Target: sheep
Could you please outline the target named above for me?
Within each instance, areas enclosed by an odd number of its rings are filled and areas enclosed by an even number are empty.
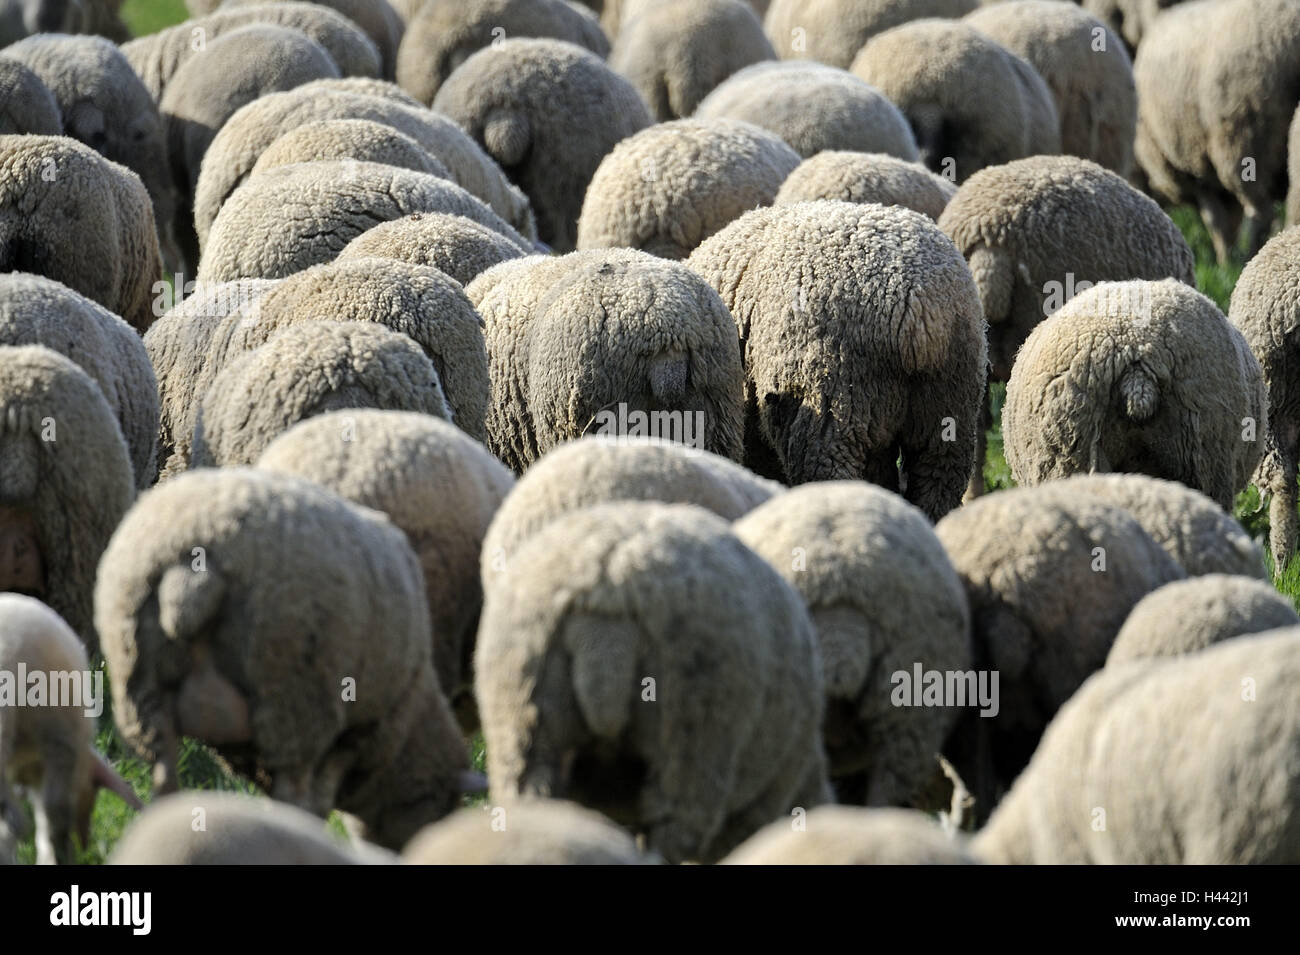
[[[369,846],[359,853],[328,835],[320,819],[295,807],[269,799],[218,791],[195,791],[170,795],[155,801],[124,833],[107,860],[112,865],[350,865],[396,861],[385,858],[383,851]]]
[[[181,184],[192,198],[203,156],[220,127],[244,105],[268,93],[290,90],[317,79],[339,77],[339,70],[324,48],[298,30],[265,24],[253,24],[217,36],[199,55],[191,56],[178,68],[161,99],[159,106],[168,129],[169,150],[174,168],[184,171]]]
[[[1253,578],[1225,575],[1208,575],[1192,579],[1170,583],[1150,593],[1135,605],[1117,635],[1106,661],[1106,667],[1115,667],[1138,659],[1186,655],[1233,637],[1300,625],[1300,620],[1291,601],[1266,582]]]
[[[538,799],[523,801],[508,808],[483,806],[488,812],[468,808],[424,829],[403,849],[402,862],[411,865],[650,865],[654,860],[642,856],[631,836],[598,813],[561,800]]]
[[[662,258],[684,260],[698,245],[746,211],[771,204],[784,180],[800,164],[800,156],[779,138],[757,126],[739,121],[686,119],[657,124],[620,142],[601,162],[588,186],[577,226],[577,246],[581,249],[616,247],[638,248]]]
[[[1105,23],[1113,33],[1122,38],[1130,55],[1138,49],[1144,35],[1150,28],[1156,17],[1164,10],[1185,0],[1081,0],[1082,8]]]
[[[1262,550],[1235,518],[1203,494],[1174,481],[1162,480],[1139,474],[1082,474],[1040,485],[1044,491],[1052,489],[1067,497],[1085,495],[1127,511],[1188,575],[1228,574],[1269,580]]]
[[[235,282],[196,287],[190,296],[170,309],[145,334],[143,342],[156,373],[159,399],[158,480],[165,480],[188,468],[199,401],[204,393],[197,387],[205,372],[205,357],[212,337],[222,320],[236,311],[244,311],[244,317],[255,320],[254,306],[258,299],[278,284],[280,280],[244,279]]]
[[[928,218],[899,207],[818,201],[761,209],[746,214],[698,247],[686,264],[717,289],[737,322],[746,379],[745,464],[758,473],[794,484],[824,480],[865,479],[899,492],[935,521],[959,503],[972,470],[986,360],[983,320],[974,282],[959,253]]]
[[[304,85],[305,91],[314,93],[333,92],[351,93],[383,99],[417,109],[422,109],[423,105],[394,82],[370,77],[347,76],[336,79],[324,79],[316,80]]]
[[[572,799],[635,831],[669,863],[716,861],[773,818],[830,801],[820,729],[823,714],[822,675],[811,622],[795,590],[732,534],[723,520],[692,506],[623,502],[574,511],[539,531],[512,557],[499,584],[487,589],[475,660],[475,690],[481,712],[493,803],[507,806],[518,797],[543,796]]]
[[[1233,290],[1228,315],[1229,321],[1241,334],[1259,362],[1268,393],[1269,429],[1255,483],[1270,496],[1270,545],[1275,568],[1280,572],[1297,548],[1297,471],[1300,466],[1300,388],[1293,386],[1291,359],[1300,347],[1300,311],[1294,302],[1294,291],[1300,278],[1293,262],[1300,247],[1300,231],[1290,227],[1271,239],[1244,267]]]
[[[195,192],[194,221],[201,249],[204,245],[210,228],[221,206],[250,174],[262,152],[282,136],[298,126],[314,121],[336,119],[367,119],[388,125],[412,137],[417,143],[441,161],[453,175],[455,182],[482,200],[529,241],[536,238],[536,227],[531,209],[522,193],[508,182],[499,168],[466,133],[450,120],[421,108],[413,108],[387,97],[324,87],[317,81],[287,92],[262,96],[235,113],[215,136],[203,163]]]
[[[1290,0],[1217,0],[1212,3],[1186,3],[1166,12],[1152,24],[1133,63],[1139,106],[1135,155],[1154,193],[1171,204],[1197,205],[1221,263],[1229,260],[1246,216],[1246,259],[1254,255],[1268,237],[1276,204],[1287,195],[1287,159],[1279,144],[1286,142],[1300,87],[1300,8]],[[1187,56],[1188,49],[1200,49],[1200,56]]]
[[[1048,86],[1031,65],[964,22],[929,19],[902,24],[873,37],[853,60],[852,72],[873,86],[897,105],[909,122],[917,143],[921,161],[929,168],[961,183],[982,168],[1037,154],[1058,154],[1061,150],[1060,122]]]
[[[989,326],[990,379],[1009,381],[1014,359],[1032,330],[1076,292],[1102,281],[1173,278],[1194,286],[1194,256],[1178,228],[1153,201],[1115,174],[1090,161],[1071,156],[1035,156],[984,169],[969,177],[944,209],[938,223],[969,262]],[[992,422],[986,405],[970,492],[973,497],[983,491],[984,434]]]
[[[253,24],[220,35],[199,54],[189,57],[176,72],[159,102],[175,189],[179,196],[173,228],[190,267],[197,265],[198,251],[191,208],[203,158],[220,127],[242,106],[266,93],[291,89],[318,78],[339,76],[337,66],[323,48],[298,30],[263,24]]]
[[[471,733],[477,726],[470,668],[482,599],[477,560],[490,520],[514,483],[514,477],[479,444],[446,423],[429,415],[394,411],[344,410],[325,414],[296,425],[274,440],[255,463],[258,469],[296,475],[320,485],[357,504],[386,513],[407,536],[420,561],[431,615],[433,661],[442,687],[463,728]]]
[[[358,258],[383,257],[436,268],[466,286],[480,273],[501,262],[524,257],[529,250],[502,234],[460,215],[433,212],[412,214],[368,229],[345,246],[336,261]]]
[[[1050,718],[1095,669],[1102,667],[1113,640],[1135,603],[1159,586],[1184,577],[1184,572],[1126,511],[1085,495],[1060,494],[1049,488],[1015,488],[977,499],[939,520],[934,529],[965,588],[971,611],[975,669],[998,674],[999,713],[993,719],[967,714],[945,750],[976,797],[977,810],[985,815],[999,789],[1005,787],[1024,765]]]
[[[632,250],[602,250],[543,260],[518,259],[494,268],[517,267],[512,278],[498,284],[479,300],[466,290],[485,321],[491,390],[487,421],[488,449],[519,474],[550,448],[586,433],[651,434],[738,460],[743,442],[743,374],[734,322],[716,292],[686,267]]]
[[[479,442],[486,437],[484,424],[489,400],[489,370],[482,320],[456,282],[434,268],[385,259],[353,259],[314,267],[289,277],[256,301],[256,315],[244,308],[225,318],[211,334],[202,372],[193,383],[201,395],[206,393],[217,376],[241,354],[260,347],[287,326],[320,320],[379,324],[410,337],[433,364],[455,424]]]
[[[778,484],[758,477],[725,457],[652,439],[593,435],[555,447],[530,468],[506,498],[491,522],[483,541],[480,572],[485,589],[504,570],[519,547],[548,524],[571,511],[616,501],[650,501],[698,506],[728,521],[735,521],[784,490]]]
[[[855,55],[872,37],[897,25],[922,18],[961,17],[976,8],[976,0],[809,0],[772,0],[764,20],[765,29],[779,56],[785,59],[805,57],[841,68],[848,68]]]
[[[651,109],[652,116],[659,122],[690,116],[707,94],[735,72],[757,62],[774,60],[775,53],[751,7],[742,0],[674,0],[649,7],[624,24],[609,54],[610,67],[631,81]]]
[[[315,4],[332,9],[341,14],[362,30],[374,43],[380,57],[380,72],[383,77],[391,80],[395,74],[397,50],[403,35],[402,22],[387,0],[312,0]],[[266,3],[281,3],[287,0],[224,0],[223,9],[232,9]]]
[[[1230,640],[1187,656],[1108,667],[1092,677],[1057,715],[1029,765],[971,846],[977,854],[996,863],[1209,864],[1267,864],[1300,862],[1300,824],[1294,777],[1300,734],[1294,689],[1300,679],[1300,630],[1293,627]]]
[[[98,34],[116,43],[125,42],[131,35],[119,14],[124,0],[0,0],[0,47],[10,45],[30,35],[42,33],[84,34]]]
[[[920,812],[900,809],[867,809],[844,806],[822,806],[809,813],[803,823],[806,828],[797,829],[787,820],[772,822],[722,861],[726,865],[908,865],[979,864],[962,834],[945,834],[934,821]]]
[[[10,45],[32,34],[53,32],[68,33],[76,32],[75,25],[79,8],[66,0],[0,0],[0,47]]]
[[[1287,227],[1300,221],[1300,108],[1298,108],[1289,128],[1287,144],[1288,156],[1287,173],[1289,184],[1285,204],[1285,222]]]
[[[77,363],[98,385],[121,430],[129,452],[136,488],[143,489],[153,483],[159,420],[159,400],[155,375],[148,353],[138,334],[122,319],[64,285],[43,277],[19,273],[0,274],[0,346],[42,345]]]
[[[242,278],[281,278],[315,265],[331,261],[354,238],[380,222],[390,221],[417,212],[448,212],[466,216],[520,243],[525,241],[482,202],[452,182],[436,176],[378,163],[345,160],[298,163],[266,170],[240,187],[222,207],[204,244],[198,274],[199,282],[216,283]]]
[[[38,864],[75,863],[74,834],[84,848],[89,845],[90,819],[98,787],[107,788],[137,810],[141,805],[131,788],[93,747],[94,724],[91,718],[104,702],[93,683],[88,657],[76,634],[55,612],[34,598],[12,593],[0,593],[0,673],[7,677],[6,703],[0,706],[0,864],[11,863],[16,836],[25,825],[21,804],[11,782],[27,788],[36,822],[35,845]],[[40,692],[42,706],[35,703],[28,694]]]
[[[588,50],[602,60],[610,54],[609,42],[596,20],[573,5],[556,0],[428,0],[409,21],[398,52],[396,77],[399,85],[422,103],[431,104],[450,75],[479,51],[488,48],[499,51],[507,38],[547,38],[567,42]]]
[[[789,582],[803,598],[816,631],[825,677],[827,708],[823,734],[839,801],[864,801],[868,805],[910,805],[937,770],[935,757],[960,712],[954,707],[898,707],[894,689],[900,673],[910,678],[915,665],[947,673],[971,669],[970,615],[964,588],[925,515],[892,493],[860,481],[805,484],[762,504],[734,523],[733,532]],[[978,705],[973,693],[968,705]]]
[[[575,247],[577,223],[588,186],[605,156],[623,139],[651,125],[650,115],[635,88],[592,54],[576,46],[555,40],[508,40],[471,56],[439,89],[433,108],[461,124],[526,194],[537,217],[538,239],[554,250],[565,253]],[[556,102],[568,104],[565,110],[555,110]]]
[[[911,128],[900,110],[878,90],[847,71],[807,61],[762,62],[740,70],[710,92],[694,111],[695,119],[733,119],[753,123],[777,135],[806,160],[827,149],[885,153],[911,162],[920,156]]]
[[[148,195],[136,174],[105,159],[89,147],[64,136],[5,135],[0,137],[0,272],[33,271],[63,283],[123,318],[138,331],[146,330],[154,319],[151,296],[162,275],[162,262]]]
[[[1074,297],[1028,336],[1011,371],[1003,411],[1004,452],[1013,477],[1020,484],[1033,484],[1078,473],[1134,471],[1181,482],[1206,494],[1229,512],[1256,467],[1268,429],[1267,396],[1259,364],[1245,340],[1209,299],[1174,278],[1157,282],[1141,281],[1102,283]]]
[[[1008,381],[1016,354],[1030,332],[1077,290],[1082,292],[1095,283],[1131,279],[1175,279],[1194,287],[1194,256],[1181,232],[1156,204],[1117,175],[1092,162],[1072,156],[1035,156],[980,170],[962,184],[939,218],[939,225],[969,262],[990,328],[991,378]]]
[[[362,408],[419,412],[450,420],[451,414],[434,366],[417,344],[406,336],[374,323],[310,321],[294,324],[272,336],[268,343],[240,357],[217,374],[197,410],[191,460],[194,467],[251,465],[278,435],[298,422],[332,410]]]
[[[346,160],[379,163],[413,170],[449,180],[453,178],[444,164],[425,150],[412,138],[389,126],[368,120],[352,119],[337,119],[307,123],[290,130],[273,143],[261,154],[250,173],[252,177],[267,169],[303,162]]]
[[[178,196],[168,171],[167,146],[158,107],[115,44],[102,37],[51,35],[37,35],[5,48],[0,57],[16,60],[35,72],[56,99],[62,116],[64,134],[92,147],[104,157],[129,168],[139,176],[149,196],[164,262],[174,269],[181,265],[181,253],[172,227]]]
[[[575,265],[603,254],[618,254],[597,251],[559,256],[544,254],[539,251],[522,257],[505,260],[484,270],[465,286],[466,295],[478,311],[483,312],[485,305],[490,306],[496,304],[489,301],[489,295],[507,281],[524,280],[520,290],[526,292],[528,299],[524,305],[525,309],[533,307],[536,299],[557,276],[565,274]],[[506,301],[501,304],[508,308],[510,303]]]
[[[948,180],[931,172],[922,165],[885,154],[827,150],[803,161],[783,182],[772,204],[783,205],[820,199],[903,206],[937,221],[956,191],[956,186]]]
[[[96,564],[118,522],[134,498],[134,475],[121,429],[98,385],[79,365],[42,345],[0,346],[0,504],[0,591],[28,594],[44,601],[70,625],[92,655],[99,645],[92,618],[92,596]]]
[[[34,72],[17,61],[0,57],[0,135],[27,134],[54,136],[62,134],[62,119],[58,104],[51,92]]]
[[[161,100],[170,81],[186,59],[223,34],[253,24],[265,24],[292,28],[304,33],[327,51],[343,76],[379,77],[382,70],[378,49],[354,22],[333,10],[310,2],[294,3],[271,2],[215,12],[124,43],[121,49],[156,102]]]
[[[233,767],[265,785],[271,797],[323,817],[334,807],[358,817],[362,837],[396,851],[422,826],[450,812],[457,804],[468,757],[431,662],[429,619],[418,562],[403,534],[383,516],[296,477],[237,468],[189,472],[145,493],[122,521],[101,561],[95,591],[95,617],[111,679],[115,722],[124,740],[154,766],[155,790],[164,795],[175,791],[181,734],[211,744]]]
[[[1093,161],[1125,178],[1131,174],[1137,119],[1137,97],[1130,58],[1117,37],[1094,16],[1073,5],[1064,7],[1058,0],[1013,0],[980,7],[963,18],[965,22],[1029,63],[1042,76],[1052,94],[1060,122],[1061,152]]]

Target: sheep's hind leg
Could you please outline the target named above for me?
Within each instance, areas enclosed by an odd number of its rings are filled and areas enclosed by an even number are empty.
[[[1240,231],[1242,219],[1242,209],[1233,198],[1217,193],[1208,193],[1201,196],[1199,204],[1200,214],[1212,241],[1218,263],[1222,265],[1227,264],[1231,257]]]
[[[19,795],[9,781],[6,770],[13,757],[13,727],[0,720],[0,865],[12,864],[18,841],[28,836],[28,828],[24,811]]]
[[[1269,204],[1265,204],[1262,208],[1252,211],[1248,216],[1246,222],[1248,244],[1245,257],[1247,261],[1254,256],[1266,242],[1270,233],[1274,218],[1273,207]]]
[[[1297,461],[1293,455],[1281,465],[1281,475],[1272,488],[1272,499],[1270,503],[1270,548],[1273,556],[1275,574],[1280,575],[1296,549],[1297,525]]]
[[[984,466],[987,454],[987,433],[992,427],[991,396],[986,388],[982,403],[976,439],[975,456],[972,470],[967,490],[963,498],[963,503],[985,494]]]
[[[273,781],[270,792],[271,798],[321,816],[314,808],[314,774],[311,768],[294,767],[275,769],[272,774]]]
[[[76,863],[73,835],[76,828],[77,806],[77,774],[83,767],[80,753],[62,746],[46,747],[41,785],[39,795],[33,802],[38,812],[38,850],[52,855],[59,865]],[[44,839],[40,836],[42,822],[45,828]]]
[[[152,777],[155,796],[172,794],[179,790],[178,768],[179,760],[179,740],[174,727],[167,725],[155,727],[158,737],[155,749],[157,755],[154,763]]]
[[[308,796],[311,804],[310,809],[314,814],[327,818],[335,806],[339,790],[345,777],[355,763],[354,755],[349,752],[334,752],[326,755],[319,763],[311,779],[311,786]]]

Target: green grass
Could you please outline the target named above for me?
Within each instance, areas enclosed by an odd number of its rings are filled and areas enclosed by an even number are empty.
[[[1217,262],[1209,235],[1195,209],[1185,206],[1171,210],[1170,215],[1187,240],[1195,256],[1195,276],[1198,289],[1217,304],[1226,314],[1232,290],[1242,269],[1244,252],[1241,248],[1234,260],[1223,266]]]
[[[152,33],[185,20],[189,16],[183,0],[127,0],[122,9],[122,17],[134,36],[141,36]]]
[[[987,445],[984,469],[985,487],[988,492],[1014,487],[1015,483],[1005,459],[1001,423],[1002,409],[1005,401],[1006,385],[1001,382],[992,382],[989,388],[993,427],[987,432]]]

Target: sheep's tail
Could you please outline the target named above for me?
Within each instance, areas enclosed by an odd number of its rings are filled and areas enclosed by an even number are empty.
[[[670,351],[657,356],[652,362],[650,368],[650,388],[655,400],[670,407],[680,404],[685,399],[689,378],[689,357],[681,351]]]
[[[1011,259],[1003,250],[980,245],[969,253],[968,266],[976,285],[986,319],[991,326],[1009,319],[1016,271]]]
[[[1153,374],[1146,367],[1139,363],[1135,363],[1125,370],[1119,381],[1119,389],[1125,416],[1136,422],[1148,421],[1156,412],[1159,399],[1158,385]]]
[[[217,570],[208,568],[196,569],[189,565],[175,564],[164,572],[157,586],[157,598],[159,610],[159,623],[164,633],[173,640],[186,643],[205,630],[218,613],[226,592],[226,582]]]
[[[165,571],[157,587],[160,625],[166,635],[186,647],[189,660],[188,672],[177,691],[175,707],[178,728],[183,735],[197,737],[214,744],[247,742],[251,737],[251,717],[248,703],[243,694],[221,671],[204,636],[219,615],[227,590],[226,582],[217,570],[177,564]]]

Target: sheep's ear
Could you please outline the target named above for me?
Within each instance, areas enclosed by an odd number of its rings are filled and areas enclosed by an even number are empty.
[[[572,659],[571,681],[578,708],[592,732],[603,739],[615,739],[628,723],[633,698],[641,689],[636,672],[637,649],[641,638],[635,623],[619,618],[578,613],[571,616],[564,627],[563,642]]]
[[[118,795],[133,809],[140,810],[144,807],[131,787],[107,762],[102,755],[92,748],[92,780],[96,787],[106,789]]]
[[[1009,317],[1014,280],[1013,262],[1005,252],[981,245],[972,251],[968,259],[969,268],[974,278],[987,321],[992,325],[1005,320]]]
[[[493,158],[504,167],[513,167],[519,165],[527,154],[531,145],[531,129],[527,117],[517,112],[498,109],[489,114],[484,125],[483,138],[486,149]]]
[[[198,571],[190,565],[175,564],[162,574],[156,589],[161,630],[176,641],[200,633],[217,614],[225,595],[225,581],[215,568],[207,567]]]

